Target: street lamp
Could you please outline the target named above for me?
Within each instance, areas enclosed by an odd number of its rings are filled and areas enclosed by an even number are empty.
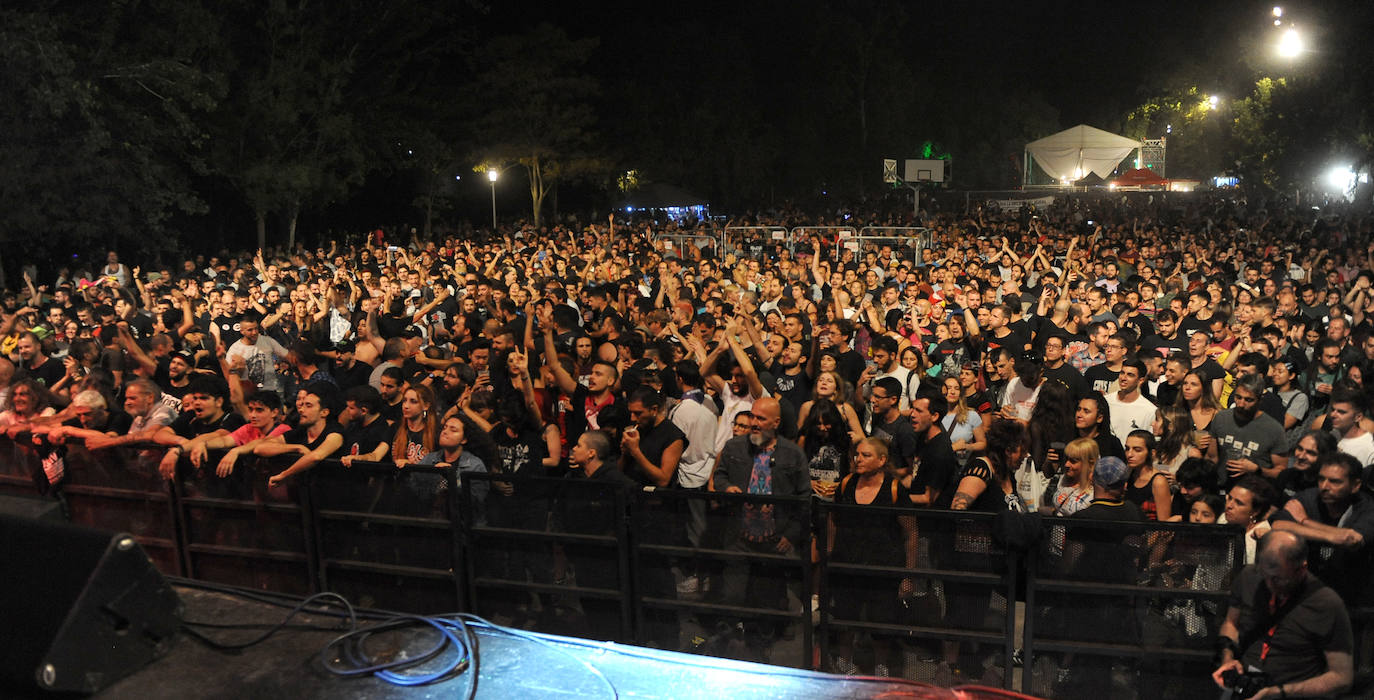
[[[1304,44],[1301,36],[1295,28],[1289,28],[1283,34],[1279,42],[1278,51],[1280,56],[1291,59],[1296,57],[1304,50]]]
[[[496,196],[495,188],[496,183],[500,176],[500,172],[494,168],[490,168],[486,173],[491,185],[492,199],[492,231],[495,232],[497,227]]]

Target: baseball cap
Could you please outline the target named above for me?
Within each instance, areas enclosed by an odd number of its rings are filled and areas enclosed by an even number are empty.
[[[1095,485],[1114,489],[1123,486],[1129,478],[1129,469],[1122,460],[1116,457],[1109,456],[1100,458],[1095,465],[1093,479]]]

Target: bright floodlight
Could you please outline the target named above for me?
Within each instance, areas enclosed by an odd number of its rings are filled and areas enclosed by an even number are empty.
[[[487,176],[490,182],[496,182],[500,175],[499,171],[493,168],[487,171]]]
[[[1328,172],[1327,177],[1327,182],[1329,186],[1335,190],[1343,193],[1349,190],[1355,179],[1356,175],[1349,166],[1337,166]]]
[[[1302,52],[1304,47],[1302,39],[1296,29],[1290,28],[1284,32],[1278,46],[1279,53],[1282,57],[1289,58],[1293,58],[1297,56]]]
[[[1277,18],[1282,17],[1283,13],[1283,9],[1279,6],[1275,6],[1272,10],[1272,15]]]

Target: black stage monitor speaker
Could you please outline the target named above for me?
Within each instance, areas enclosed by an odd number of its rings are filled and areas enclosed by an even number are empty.
[[[0,515],[0,628],[6,637],[0,645],[0,682],[11,687],[34,687],[56,691],[95,692],[169,651],[180,624],[181,601],[132,536],[65,524]]]

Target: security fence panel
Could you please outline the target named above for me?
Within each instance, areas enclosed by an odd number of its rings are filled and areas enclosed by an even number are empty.
[[[881,253],[884,248],[891,252],[893,259],[918,267],[923,264],[926,250],[932,246],[931,230],[924,227],[907,227],[869,226],[862,229],[859,235],[851,239],[858,244],[856,252],[860,257],[871,251]]]
[[[89,450],[78,442],[56,448],[48,447],[47,459],[57,458],[62,461],[60,487],[73,523],[119,532],[131,532],[161,571],[178,576],[183,572],[177,544],[177,522],[173,497],[168,484],[158,473],[158,465],[164,452],[162,448],[135,449],[123,447]],[[44,449],[35,447],[41,456]]]
[[[757,257],[762,256],[764,249],[769,246],[783,244],[795,252],[795,240],[785,227],[777,226],[726,226],[721,235],[721,252],[726,253],[733,253],[741,257]]]
[[[462,483],[461,511],[466,528],[466,567],[470,610],[494,621],[536,631],[622,641],[633,638],[629,606],[630,575],[628,568],[625,492],[589,479],[520,478],[507,475],[474,473],[466,475]]]
[[[817,500],[817,522],[820,590],[818,628],[823,662],[829,670],[841,672],[884,670],[892,674],[928,682],[942,682],[958,672],[971,681],[1011,688],[1015,606],[1021,555],[1000,545],[994,537],[994,514],[862,505],[841,505]]]
[[[328,461],[313,468],[309,482],[321,588],[342,594],[361,605],[421,614],[462,608],[461,590],[455,577],[458,530],[453,519],[458,494],[453,469],[414,465],[399,469],[391,464],[354,462],[348,467]]]
[[[664,255],[675,255],[680,258],[689,258],[694,259],[701,256],[697,255],[688,255],[689,248],[696,248],[698,252],[709,246],[714,254],[719,257],[721,243],[719,237],[703,234],[663,234],[655,237],[654,244]]]
[[[813,668],[811,606],[812,579],[810,561],[811,501],[803,498],[659,488],[635,494],[631,502],[631,560],[634,573],[638,642],[714,656],[805,668]]]
[[[305,494],[299,483],[269,489],[267,479],[286,467],[269,460],[250,456],[239,459],[229,476],[219,477],[216,470],[222,455],[212,452],[200,468],[192,467],[183,456],[176,483],[186,570],[189,577],[265,590],[304,594],[319,590],[312,551],[313,540],[308,507],[304,507]]]
[[[1075,517],[1046,519],[1043,537],[1027,580],[1024,657],[1027,686],[1035,692],[1059,698],[1121,697],[1129,690],[1141,698],[1208,696],[1216,692],[1211,686],[1213,643],[1229,597],[1230,583],[1243,562],[1244,532],[1233,527],[1172,523],[1083,520]]]

